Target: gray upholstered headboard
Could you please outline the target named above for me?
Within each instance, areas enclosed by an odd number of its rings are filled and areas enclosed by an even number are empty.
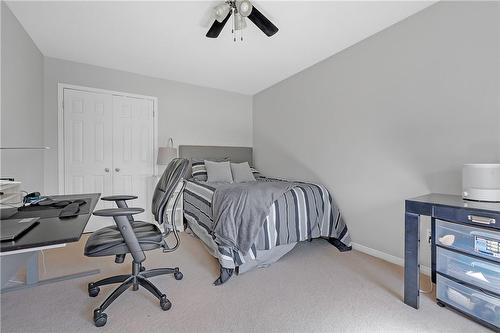
[[[183,145],[179,145],[179,157],[188,159],[191,163],[191,159],[201,160],[205,159],[209,160],[213,160],[227,158],[236,163],[247,162],[253,167],[253,149],[250,147],[241,147],[219,146],[205,146]],[[189,178],[191,175],[191,171],[189,171]]]

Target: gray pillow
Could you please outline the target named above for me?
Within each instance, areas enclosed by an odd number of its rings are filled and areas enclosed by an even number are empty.
[[[233,179],[231,171],[230,163],[229,161],[223,162],[216,162],[205,160],[205,165],[207,172],[207,182],[223,182],[232,183]]]
[[[193,159],[191,160],[192,164],[191,163],[192,170],[191,175],[192,173],[192,178],[193,178],[198,181],[207,181],[207,171],[205,165],[204,159],[202,158],[200,159]],[[229,160],[228,156],[224,158],[210,160],[216,162],[229,161]]]
[[[248,163],[249,162],[245,162],[243,163],[231,163],[231,169],[233,180],[233,181],[237,183],[246,182],[256,181],[256,180]]]

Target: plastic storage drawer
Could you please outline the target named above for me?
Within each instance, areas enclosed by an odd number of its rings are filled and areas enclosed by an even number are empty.
[[[437,271],[457,279],[471,284],[486,290],[500,295],[500,264],[498,264],[475,257],[455,252],[438,247],[437,250],[437,258],[436,267]]]
[[[435,206],[433,210],[432,216],[438,219],[460,222],[461,223],[470,224],[471,226],[475,226],[482,227],[487,226],[493,228],[500,229],[500,215],[498,212],[482,210],[453,207]]]
[[[437,298],[441,301],[467,314],[492,325],[497,328],[500,328],[500,298],[492,296],[453,281],[438,274],[437,277]]]
[[[451,223],[440,220],[436,220],[436,244],[442,246],[447,247],[500,262],[500,249],[498,248],[500,240],[500,232],[494,231],[495,230],[467,226],[461,224]]]

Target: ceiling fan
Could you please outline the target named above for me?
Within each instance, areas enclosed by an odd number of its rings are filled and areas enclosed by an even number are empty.
[[[212,25],[206,35],[209,38],[217,38],[225,25],[233,14],[233,26],[232,30],[234,41],[236,41],[235,33],[239,31],[241,40],[243,40],[241,32],[246,26],[245,18],[247,18],[251,21],[269,37],[273,36],[279,29],[247,0],[227,0],[224,2],[214,7],[214,11],[215,19]]]

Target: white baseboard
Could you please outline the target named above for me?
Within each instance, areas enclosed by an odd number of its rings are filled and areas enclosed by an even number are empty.
[[[399,266],[404,266],[404,259],[399,257],[394,256],[386,253],[366,246],[356,243],[352,242],[352,247],[356,250],[364,253],[381,259]],[[431,272],[431,268],[423,265],[420,265],[420,269],[421,273],[426,274],[424,275],[430,276]]]

